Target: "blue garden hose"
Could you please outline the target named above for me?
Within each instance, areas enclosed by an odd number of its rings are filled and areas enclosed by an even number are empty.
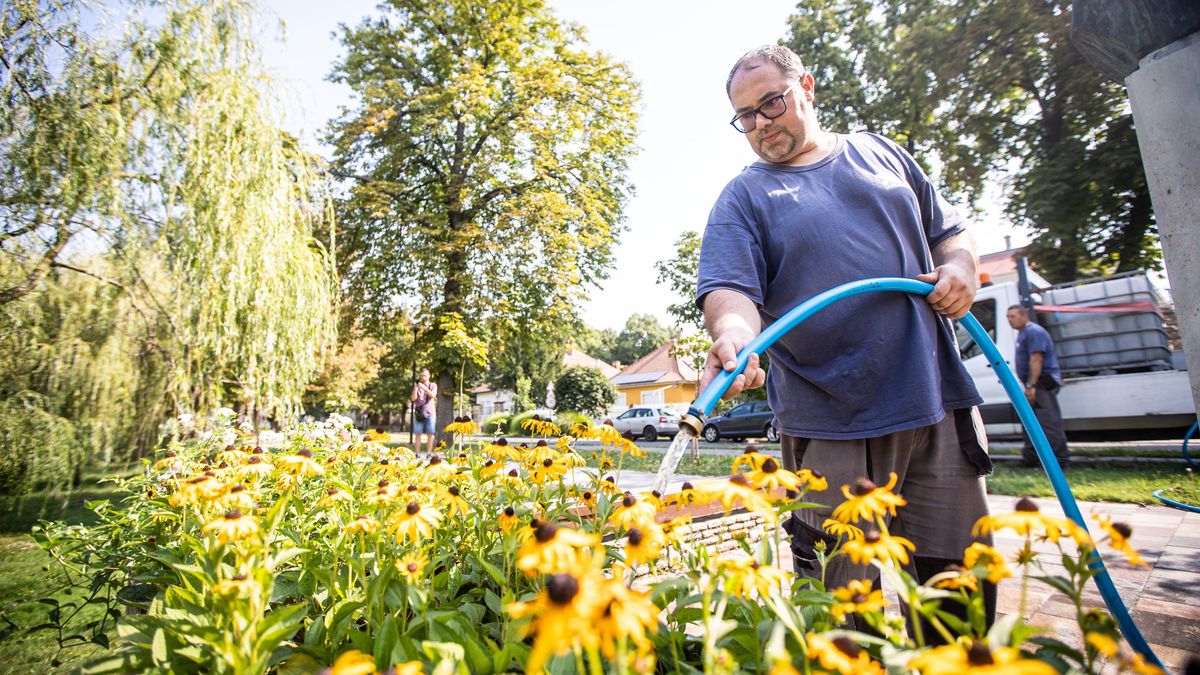
[[[1192,425],[1183,440],[1181,450],[1183,457],[1193,469],[1200,468],[1199,464],[1191,458],[1188,452],[1188,444],[1190,439],[1196,434],[1198,427],[1200,427],[1200,420]],[[1163,490],[1160,489],[1153,492],[1153,496],[1166,505],[1183,510],[1193,512],[1200,513],[1200,508],[1173,500],[1162,495]]]
[[[699,420],[704,419],[733,382],[734,378],[744,370],[751,354],[760,354],[787,332],[830,304],[852,296],[881,291],[899,291],[926,297],[933,289],[932,284],[904,278],[878,278],[846,283],[815,296],[797,306],[766,328],[738,354],[737,364],[733,370],[720,372],[689,408],[688,414]],[[1042,428],[1026,398],[1022,387],[994,343],[976,319],[969,312],[960,321],[981,349],[998,376],[1031,440],[1065,514],[1075,523],[1086,530],[1087,526]],[[1116,619],[1121,631],[1132,648],[1148,661],[1163,667],[1132,619],[1100,557],[1097,553],[1088,564],[1095,574],[1093,578],[1109,610]]]

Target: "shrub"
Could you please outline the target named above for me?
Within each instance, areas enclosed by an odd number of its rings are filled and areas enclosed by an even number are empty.
[[[569,434],[572,428],[577,424],[581,423],[587,426],[592,426],[592,419],[587,415],[572,411],[564,411],[555,416],[555,424],[561,429],[564,434]]]
[[[509,420],[507,431],[509,435],[517,436],[528,435],[528,431],[522,429],[521,425],[525,420],[529,419],[538,413],[534,411],[530,410],[512,416]]]
[[[509,413],[498,413],[488,417],[481,427],[482,433],[486,435],[494,435],[498,433],[504,433],[507,429],[507,422],[511,416]]]
[[[595,416],[603,415],[616,400],[618,391],[598,369],[578,367],[569,369],[562,374],[554,384],[558,411],[574,411]]]

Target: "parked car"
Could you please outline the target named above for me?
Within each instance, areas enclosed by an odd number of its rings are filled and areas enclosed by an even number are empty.
[[[674,437],[679,431],[680,414],[664,406],[652,406],[636,406],[632,407],[611,421],[614,428],[623,433],[630,432],[635,438],[640,436],[647,441],[655,441],[660,435]]]
[[[766,401],[753,401],[736,406],[722,415],[710,418],[705,425],[702,432],[704,439],[709,442],[715,442],[723,438],[740,440],[751,437],[764,437],[771,442],[779,442],[779,433],[774,424],[774,415]]]

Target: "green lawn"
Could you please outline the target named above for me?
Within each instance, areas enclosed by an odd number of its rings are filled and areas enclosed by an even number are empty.
[[[86,524],[94,521],[94,515],[84,505],[84,501],[120,498],[115,487],[105,479],[139,470],[135,468],[116,469],[107,468],[88,471],[79,486],[73,490],[35,493],[21,498],[0,500],[0,673],[65,672],[75,669],[85,661],[103,652],[100,647],[93,645],[76,646],[60,651],[57,630],[27,631],[32,627],[47,622],[50,616],[51,606],[37,600],[51,597],[63,604],[78,601],[78,594],[70,595],[55,591],[64,585],[64,576],[52,560],[27,534],[40,519],[53,519],[75,524]],[[82,609],[73,624],[81,626],[100,617],[103,609],[94,605]]]

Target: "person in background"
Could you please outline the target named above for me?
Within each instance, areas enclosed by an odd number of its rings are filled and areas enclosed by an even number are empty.
[[[437,385],[431,381],[428,369],[421,369],[419,378],[413,388],[412,399],[414,404],[413,421],[413,429],[415,444],[414,450],[419,452],[422,444],[422,434],[426,439],[426,452],[432,454],[436,435],[435,429]]]
[[[1011,327],[1018,331],[1015,349],[1015,364],[1017,376],[1023,384],[1025,395],[1033,410],[1061,467],[1068,468],[1070,462],[1068,446],[1061,412],[1056,393],[1061,385],[1061,375],[1058,360],[1052,339],[1046,329],[1031,321],[1027,310],[1018,303],[1008,308],[1006,317]],[[1041,466],[1029,435],[1025,433],[1025,441],[1022,450],[1022,465],[1032,467]]]

